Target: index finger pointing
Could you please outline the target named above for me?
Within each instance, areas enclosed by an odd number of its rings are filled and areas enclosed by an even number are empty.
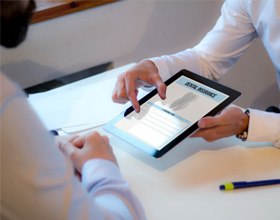
[[[131,79],[129,76],[125,78],[126,84],[125,82],[126,86],[126,92],[128,97],[132,104],[132,105],[134,108],[136,112],[140,112],[140,107],[139,103],[137,99],[137,96],[138,92],[136,86],[136,82],[134,78],[132,77]]]

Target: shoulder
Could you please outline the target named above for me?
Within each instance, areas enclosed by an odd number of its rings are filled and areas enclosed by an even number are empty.
[[[254,14],[255,13],[260,11],[264,9],[267,4],[271,4],[278,3],[278,0],[225,0],[224,5],[227,9],[233,12],[240,13],[246,15]]]
[[[18,96],[23,96],[23,93],[17,85],[13,82],[6,76],[1,72],[0,73],[0,78],[1,88],[0,103],[1,109],[2,109],[5,103],[13,97]]]
[[[223,5],[222,11],[224,15],[228,15],[235,19],[237,19],[241,22],[250,23],[256,24],[256,18],[258,18],[262,13],[267,4],[270,3],[277,2],[274,0],[257,0],[259,1],[253,0],[225,0],[224,4]]]

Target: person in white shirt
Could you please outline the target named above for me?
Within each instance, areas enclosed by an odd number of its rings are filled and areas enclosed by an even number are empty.
[[[181,69],[187,69],[212,79],[217,80],[231,68],[253,42],[255,38],[260,38],[276,70],[278,84],[280,89],[280,0],[226,0],[222,6],[221,15],[212,30],[203,38],[199,44],[194,47],[171,55],[167,55],[143,60],[126,72],[120,75],[114,89],[112,96],[113,101],[120,103],[124,103],[129,99],[137,112],[141,110],[137,99],[137,89],[145,84],[153,85],[157,88],[159,96],[164,99],[166,95],[166,87],[163,82]],[[213,141],[227,136],[236,135],[244,140],[272,142],[275,146],[280,147],[280,114],[266,112],[254,109],[249,109],[246,113],[237,107],[230,107],[225,110],[219,115],[215,117],[205,117],[198,122],[199,129],[197,133],[192,136],[197,137],[201,137],[209,141]]]
[[[54,137],[48,132],[29,105],[25,96],[18,86],[0,72],[0,87],[1,91],[0,102],[0,133],[1,143],[0,147],[1,157],[1,197],[0,219],[38,219],[42,220],[83,219],[133,219],[137,220],[146,219],[144,212],[141,205],[122,176],[118,167],[116,159],[110,146],[108,138],[96,132],[81,136],[73,137],[68,140],[55,141]],[[35,5],[34,0],[18,1],[0,1],[1,11],[1,45],[11,48],[16,47],[24,40]],[[77,177],[74,170],[81,175]]]

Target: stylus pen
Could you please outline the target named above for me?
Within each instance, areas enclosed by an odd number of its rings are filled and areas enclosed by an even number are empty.
[[[226,191],[238,189],[253,187],[265,186],[270,185],[280,184],[280,179],[271,179],[269,180],[263,180],[248,182],[244,181],[236,182],[228,182],[223,184],[219,186],[220,190],[226,190]]]

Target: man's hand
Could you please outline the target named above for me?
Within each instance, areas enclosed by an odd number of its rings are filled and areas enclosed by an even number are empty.
[[[112,95],[112,101],[119,103],[126,103],[129,99],[136,112],[140,112],[140,107],[137,98],[138,88],[144,85],[149,85],[156,86],[159,95],[162,99],[166,99],[166,86],[163,82],[154,63],[148,60],[144,60],[137,64],[133,67],[124,73],[119,76]]]
[[[244,131],[244,130],[248,128],[249,120],[249,116],[244,113],[240,108],[236,107],[230,107],[221,112],[222,113],[217,116],[213,117],[207,117],[203,118],[198,122],[199,130],[190,137],[201,137],[210,142],[222,138],[238,134]]]
[[[73,139],[69,142],[60,142],[59,147],[64,154],[68,157],[69,157],[73,164],[76,170],[81,173],[83,165],[89,160],[94,159],[104,159],[109,160],[116,164],[117,166],[117,161],[115,157],[111,147],[109,143],[109,140],[107,136],[103,136],[96,132],[93,132],[93,133],[83,136],[71,138]]]

